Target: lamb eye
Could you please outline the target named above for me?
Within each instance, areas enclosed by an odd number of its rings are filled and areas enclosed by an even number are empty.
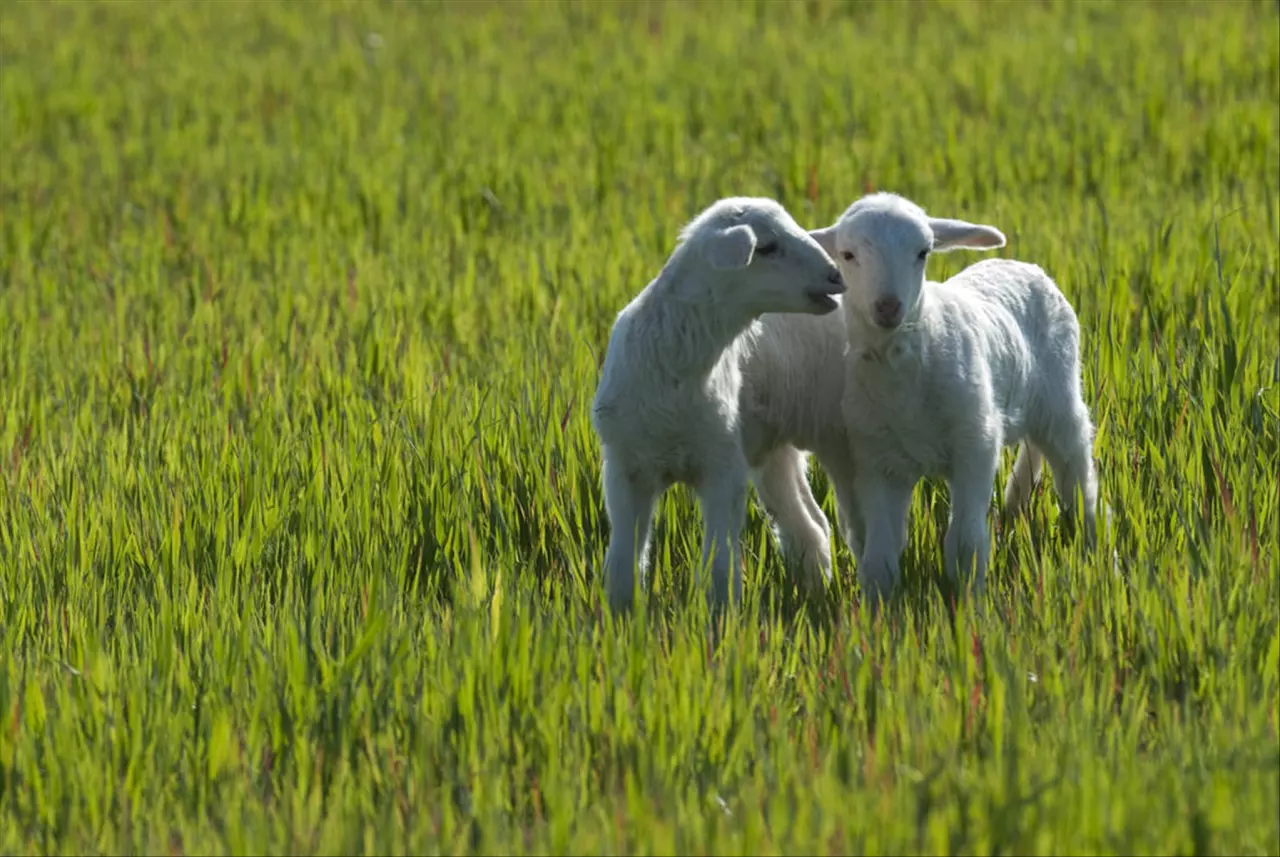
[[[925,261],[927,258],[930,252],[928,248],[925,248],[920,251],[917,258],[921,261]]]
[[[841,253],[841,256],[844,260],[852,262],[855,261],[855,256],[853,252],[846,250]]]
[[[773,255],[779,250],[779,243],[770,243],[770,244],[758,246],[756,250],[756,253],[763,256],[769,256]]]

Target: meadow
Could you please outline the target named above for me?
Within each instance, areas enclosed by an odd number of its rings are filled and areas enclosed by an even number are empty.
[[[1273,2],[485,2],[11,2],[0,7],[0,853],[1280,854],[1280,6]],[[996,536],[987,594],[956,600],[940,574],[946,486],[916,490],[902,601],[874,619],[859,602],[853,559],[837,537],[837,578],[826,599],[797,598],[754,501],[746,530],[746,602],[710,647],[706,606],[691,584],[702,532],[692,492],[673,489],[659,507],[648,610],[620,622],[603,610],[598,572],[609,533],[589,406],[614,315],[659,270],[685,221],[721,195],[771,195],[813,229],[871,188],[902,192],[935,214],[997,225],[1010,239],[999,255],[1037,262],[1054,276],[1081,316],[1086,397],[1096,422],[1101,491],[1115,518],[1103,552],[1091,556],[1059,538],[1048,477],[1027,520]],[[938,279],[983,256],[955,253],[930,263]],[[834,498],[816,466],[812,485],[834,522]]]

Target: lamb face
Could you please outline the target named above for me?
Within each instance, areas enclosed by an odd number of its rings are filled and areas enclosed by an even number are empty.
[[[926,264],[931,253],[963,248],[992,249],[1005,245],[1004,235],[993,227],[942,218],[931,218],[917,205],[896,195],[881,192],[856,201],[834,226],[811,233],[836,262],[849,289],[846,300],[850,310],[871,326],[891,332],[908,319],[914,318],[924,285]]]
[[[839,269],[821,245],[804,230],[781,205],[771,200],[752,198],[736,198],[719,203],[708,212],[711,219],[695,221],[686,232],[690,241],[702,243],[702,251],[712,270],[721,274],[715,300],[740,306],[750,315],[778,313],[827,314],[839,306],[835,298],[846,291]]]

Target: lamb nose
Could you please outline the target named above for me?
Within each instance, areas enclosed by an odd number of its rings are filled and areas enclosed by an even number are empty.
[[[874,305],[874,309],[877,314],[882,317],[888,318],[897,314],[901,307],[901,301],[894,297],[886,297],[876,301]]]

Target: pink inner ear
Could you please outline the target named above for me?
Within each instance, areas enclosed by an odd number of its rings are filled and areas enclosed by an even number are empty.
[[[951,246],[956,247],[963,247],[973,249],[991,249],[1003,246],[1005,242],[1003,234],[989,227],[983,227],[975,230]]]

